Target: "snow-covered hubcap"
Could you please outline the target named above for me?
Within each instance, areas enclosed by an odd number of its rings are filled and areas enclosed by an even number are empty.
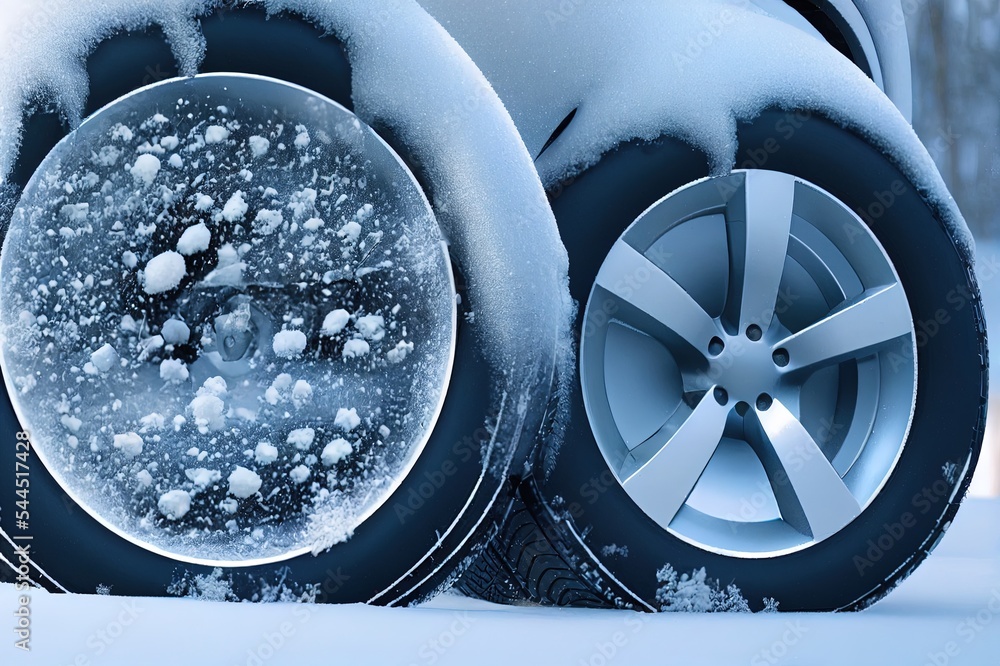
[[[794,551],[821,542],[851,523],[878,494],[901,454],[912,416],[916,389],[916,336],[908,301],[891,262],[873,234],[851,210],[825,191],[787,174],[749,170],[694,183],[666,197],[645,212],[616,242],[600,269],[585,312],[581,352],[582,387],[588,417],[604,458],[630,498],[653,520],[679,538],[708,550],[743,557],[761,557]]]
[[[432,210],[412,174],[388,145],[344,107],[307,90],[274,80],[242,75],[208,75],[158,84],[131,94],[96,113],[57,146],[30,180],[13,215],[0,260],[0,315],[4,377],[15,409],[43,461],[70,496],[107,527],[147,548],[185,561],[245,565],[285,559],[341,542],[382,504],[408,473],[435,426],[447,388],[455,350],[456,304],[451,264]]]

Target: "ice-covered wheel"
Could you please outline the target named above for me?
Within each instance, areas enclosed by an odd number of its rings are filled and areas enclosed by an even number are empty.
[[[431,141],[371,99],[392,85],[391,66],[369,58],[364,40],[394,39],[396,28],[383,24],[375,37],[356,28],[352,52],[296,15],[271,18],[249,9],[205,18],[206,70],[223,70],[136,87],[128,54],[156,48],[155,34],[116,36],[91,58],[94,95],[103,105],[36,162],[56,132],[32,120],[16,167],[0,266],[0,354],[7,391],[2,406],[4,430],[32,448],[3,447],[4,460],[30,462],[30,523],[14,523],[15,511],[2,512],[3,559],[14,562],[17,536],[31,535],[30,575],[39,585],[67,591],[149,595],[187,592],[230,599],[311,598],[333,602],[407,603],[427,596],[461,570],[482,539],[510,465],[520,463],[542,421],[556,358],[558,311],[541,318],[528,306],[503,311],[513,282],[526,279],[511,243],[488,229],[512,224],[508,203],[539,199],[542,214],[512,222],[558,255],[562,251],[535,172],[509,118],[470,61],[445,41],[432,19],[413,4],[401,20],[411,46],[439,65],[434,93],[402,94],[418,115],[443,112],[450,92],[466,99],[473,85],[488,131],[459,122]],[[262,60],[246,55],[247,41],[266,35],[311,45],[305,55]],[[513,368],[495,324],[538,331],[532,351]],[[485,157],[446,163],[447,141],[471,134],[494,145]],[[316,86],[337,98],[367,66],[390,81],[338,101],[300,84],[315,76]],[[309,17],[335,33],[366,25],[374,8]],[[559,261],[537,267],[552,274],[551,302],[565,303]],[[513,176],[505,185],[484,181],[498,152]],[[353,108],[366,100],[375,130]],[[455,191],[476,191],[471,201],[456,200]],[[490,237],[485,251],[475,231]]]
[[[60,143],[37,170],[14,211],[0,262],[0,323],[6,332],[0,353],[13,405],[41,460],[75,502],[124,538],[185,560],[221,564],[268,562],[327,547],[349,537],[400,485],[434,429],[450,382],[456,338],[456,293],[451,267],[433,212],[414,178],[392,149],[348,110],[306,90],[259,76],[207,75],[157,84],[107,106]]]
[[[674,141],[623,145],[567,187],[552,203],[570,253],[573,295],[586,305],[579,318],[580,370],[566,442],[549,470],[544,449],[533,473],[523,480],[489,558],[482,558],[463,579],[464,590],[497,600],[520,598],[559,604],[608,604],[656,610],[673,608],[678,575],[705,570],[711,608],[734,608],[728,585],[735,585],[754,610],[772,598],[783,611],[860,609],[888,592],[926,557],[947,528],[968,486],[982,440],[986,389],[986,338],[978,290],[966,251],[957,245],[939,212],[883,154],[865,140],[813,114],[768,113],[739,129],[741,170],[724,177],[696,180],[708,172],[697,153]],[[772,152],[775,128],[792,120],[799,127]]]

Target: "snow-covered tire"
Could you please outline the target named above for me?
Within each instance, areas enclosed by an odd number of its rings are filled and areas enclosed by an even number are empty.
[[[278,78],[320,92],[365,119],[414,173],[446,234],[456,281],[457,331],[449,388],[430,438],[391,495],[358,525],[350,539],[319,551],[263,563],[214,563],[174,557],[115,534],[75,502],[37,457],[31,460],[30,553],[24,559],[26,578],[53,591],[153,596],[171,592],[231,599],[270,599],[306,596],[322,602],[399,605],[419,601],[446,585],[469,564],[469,555],[479,548],[500,506],[496,502],[513,466],[520,468],[543,420],[558,354],[559,314],[567,303],[564,254],[537,175],[510,118],[480,72],[431,17],[413,3],[361,6],[318,8],[309,17],[293,14],[269,16],[259,9],[229,6],[199,20],[208,48],[200,71],[246,73]],[[137,30],[101,42],[87,62],[92,89],[85,115],[138,88],[176,75],[172,56],[158,29]],[[66,133],[56,118],[40,111],[26,120],[26,132],[5,200],[11,207],[45,154]],[[355,80],[419,58],[424,72],[440,70],[433,90],[402,92]],[[15,580],[18,537],[28,533],[16,524],[13,490],[4,493],[0,518],[0,580]],[[9,394],[0,401],[0,421],[10,444],[0,448],[0,464],[15,470],[19,426]],[[393,115],[392,102],[397,98],[422,119],[424,112],[441,116],[440,123],[427,129]],[[531,345],[514,354],[515,336],[533,330]],[[395,63],[379,46],[380,40],[400,45]],[[476,147],[457,160],[448,142]],[[385,80],[408,86],[416,79],[405,72]],[[288,48],[258,49],[260,42],[281,42]],[[346,46],[336,35],[355,30]],[[531,292],[530,303],[510,296]],[[547,263],[531,259],[534,253],[552,258]],[[475,115],[461,106],[472,101]],[[3,208],[5,226],[12,208]]]
[[[752,122],[739,125],[737,168],[747,172],[707,182],[722,192],[767,172],[779,183],[784,173],[828,193],[869,229],[893,267],[909,304],[917,369],[914,407],[905,438],[883,484],[861,503],[859,515],[822,539],[778,553],[744,541],[746,552],[703,544],[669,517],[670,530],[654,519],[659,495],[646,493],[644,511],[619,479],[598,442],[589,416],[580,382],[575,383],[565,443],[560,451],[539,450],[532,473],[519,481],[511,507],[486,557],[473,566],[459,585],[465,592],[499,602],[516,599],[552,604],[606,605],[651,610],[669,609],[672,602],[665,565],[688,576],[703,568],[720,591],[735,584],[755,611],[772,598],[783,611],[861,610],[887,594],[922,562],[946,532],[968,488],[982,442],[986,412],[988,360],[982,305],[970,254],[946,222],[945,203],[929,201],[894,164],[866,140],[815,114],[768,111]],[[629,226],[669,194],[694,197],[691,183],[709,174],[702,154],[678,141],[662,139],[652,143],[628,143],[605,155],[599,163],[551,193],[553,208],[569,252],[572,294],[585,304],[609,253]],[[734,498],[736,515],[744,507],[751,519],[774,489],[766,483],[757,493]],[[636,222],[631,240],[641,253],[654,241],[652,231]],[[903,396],[884,413],[904,420],[912,404]],[[590,320],[581,306],[576,332],[606,324]],[[634,402],[650,385],[630,384],[624,392]],[[694,264],[712,265],[710,256],[695,252]],[[666,474],[658,485],[667,494],[674,479]],[[680,514],[695,497],[682,490]],[[587,338],[584,334],[581,367],[587,368]],[[650,274],[644,272],[631,293],[633,297]],[[674,250],[679,255],[694,252],[682,245]],[[777,365],[788,364],[787,354],[774,360]],[[736,401],[716,392],[719,402]]]

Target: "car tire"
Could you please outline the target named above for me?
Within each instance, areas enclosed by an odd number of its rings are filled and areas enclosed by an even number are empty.
[[[525,601],[554,605],[623,607],[639,610],[679,610],[672,595],[678,577],[708,585],[714,602],[699,610],[741,609],[796,611],[862,610],[887,594],[926,558],[946,532],[968,488],[984,436],[988,371],[985,323],[970,250],[959,245],[942,203],[928,200],[889,158],[863,138],[814,113],[772,111],[739,126],[736,167],[747,177],[767,173],[804,182],[828,194],[870,231],[898,276],[909,305],[917,372],[911,421],[895,462],[877,491],[866,497],[856,518],[803,547],[783,548],[789,544],[731,541],[722,533],[687,531],[674,520],[693,503],[684,486],[681,511],[658,521],[654,517],[660,497],[671,495],[675,478],[662,473],[658,480],[663,496],[646,491],[643,509],[620,479],[597,435],[608,423],[594,427],[585,404],[588,378],[575,382],[565,444],[557,451],[541,445],[530,472],[516,481],[508,509],[486,554],[473,565],[459,584],[464,593],[502,603]],[[681,142],[665,138],[652,143],[626,143],[549,195],[569,253],[573,297],[586,304],[610,251],[630,233],[643,235],[642,252],[659,232],[640,225],[656,215],[657,204],[709,184],[724,191],[741,180],[740,172],[710,181],[704,157]],[[695,253],[685,270],[695,273],[711,270],[712,258],[685,247],[681,236],[676,246],[660,246],[678,256]],[[886,411],[904,416],[912,409],[905,393]],[[581,306],[576,332],[595,326]],[[747,604],[726,602],[731,584],[738,588]],[[643,396],[634,385],[621,394],[632,403]],[[582,369],[588,368],[587,333],[583,333]],[[771,477],[762,494],[775,493]],[[698,218],[697,203],[687,217]],[[600,384],[592,395],[612,388]]]
[[[429,441],[392,495],[354,531],[352,538],[321,552],[264,564],[223,566],[185,561],[144,547],[113,533],[67,494],[54,475],[36,460],[31,469],[32,547],[21,574],[33,584],[55,591],[150,596],[185,594],[205,596],[205,581],[221,581],[223,593],[214,598],[232,600],[301,597],[323,602],[398,605],[420,601],[448,584],[468,563],[468,556],[481,546],[511,466],[520,467],[544,417],[555,364],[557,324],[553,318],[550,341],[539,340],[536,354],[519,370],[502,367],[490,353],[496,342],[489,329],[491,289],[504,290],[503,281],[491,280],[491,270],[518,279],[520,267],[516,253],[494,254],[502,265],[482,266],[473,259],[459,206],[434,212],[452,224],[451,259],[456,277],[457,335],[449,390]],[[351,62],[343,42],[298,14],[271,16],[249,7],[237,9],[225,8],[200,20],[208,46],[202,72],[233,72],[272,77],[310,88],[353,111]],[[87,62],[91,85],[87,114],[139,88],[177,76],[170,51],[157,28],[116,35],[97,46]],[[58,116],[39,110],[27,119],[22,146],[6,194],[14,202],[50,149],[67,133]],[[442,169],[453,184],[465,177],[447,165],[432,174],[423,160],[434,161],[416,143],[397,137],[389,124],[374,128],[405,162],[428,193],[445,185],[438,181]],[[474,86],[479,112],[507,116],[479,72],[448,45],[448,66],[460,67],[455,86]],[[513,180],[543,190],[508,117],[489,140],[502,143],[516,158],[508,165],[518,176]],[[0,516],[0,554],[5,562],[17,563],[18,530],[12,508],[17,499],[11,490],[0,499],[5,509]],[[9,394],[0,399],[0,421],[13,442],[20,427]],[[520,409],[498,394],[505,388],[542,398]],[[554,229],[548,230],[543,220],[531,227],[540,234],[538,241],[560,251]],[[14,469],[20,451],[13,445],[0,447],[0,462]],[[287,48],[265,52],[255,47],[262,40],[280,40]],[[16,565],[0,567],[0,579],[13,581],[19,574]],[[555,300],[562,300],[559,266],[553,263]],[[432,25],[434,20],[423,13],[418,19]],[[435,206],[448,199],[438,191]],[[489,190],[469,182],[468,190]],[[479,312],[481,324],[474,321],[471,312]],[[498,248],[507,242],[494,237]]]

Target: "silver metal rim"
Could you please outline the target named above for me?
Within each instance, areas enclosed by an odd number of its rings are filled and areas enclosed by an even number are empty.
[[[581,343],[581,382],[586,411],[599,448],[619,483],[638,508],[672,535],[708,551],[744,558],[767,557],[798,551],[824,541],[850,524],[879,494],[901,455],[912,419],[916,396],[916,335],[907,297],[886,251],[861,219],[832,195],[796,176],[754,169],[695,182],[665,197],[640,216],[620,237],[601,266],[587,304]]]
[[[202,86],[200,92],[220,103],[228,97],[236,104],[242,93],[257,101],[269,91],[276,95],[289,94],[300,96],[311,113],[324,113],[333,122],[354,124],[359,145],[375,152],[372,158],[383,168],[391,168],[396,172],[391,186],[417,201],[430,220],[435,220],[433,210],[418,181],[398,154],[373,130],[340,104],[303,87],[267,77],[237,73],[212,73],[184,79],[170,79],[136,90],[104,107],[84,121],[80,127],[90,129],[104,115],[111,117],[100,121],[101,126],[114,121],[114,109],[156,109],[158,104],[180,92],[188,96],[197,95],[191,87]],[[452,374],[457,342],[457,292],[447,244],[439,239],[432,253],[424,259],[425,280],[442,284],[441,297],[448,302],[447,327],[442,331],[437,368],[440,372],[437,394],[433,395],[419,423],[420,433],[399,450],[391,476],[374,480],[345,515],[351,520],[342,527],[348,535],[373,515],[403,483],[422,453],[434,430],[442,410]],[[12,398],[12,405],[20,423],[32,430],[35,453],[71,499],[102,525],[119,536],[149,551],[178,561],[207,566],[249,567],[275,563],[318,552],[313,544],[295,547],[275,555],[256,557],[205,557],[174,551],[168,546],[147,541],[121,526],[87,501],[80,491],[79,484],[62,473],[62,465],[33,437],[43,429],[32,427],[37,418],[29,402]],[[11,318],[6,316],[5,328],[0,338],[0,362],[8,395],[15,396],[24,391],[14,381],[7,341],[12,335]],[[72,148],[77,136],[75,131],[63,139],[41,165],[32,180],[43,177],[47,164],[61,147]],[[17,250],[5,241],[0,265],[10,262]],[[429,376],[413,380],[427,382],[436,377]],[[369,467],[376,467],[372,460],[366,460]],[[3,304],[4,313],[10,304]]]

